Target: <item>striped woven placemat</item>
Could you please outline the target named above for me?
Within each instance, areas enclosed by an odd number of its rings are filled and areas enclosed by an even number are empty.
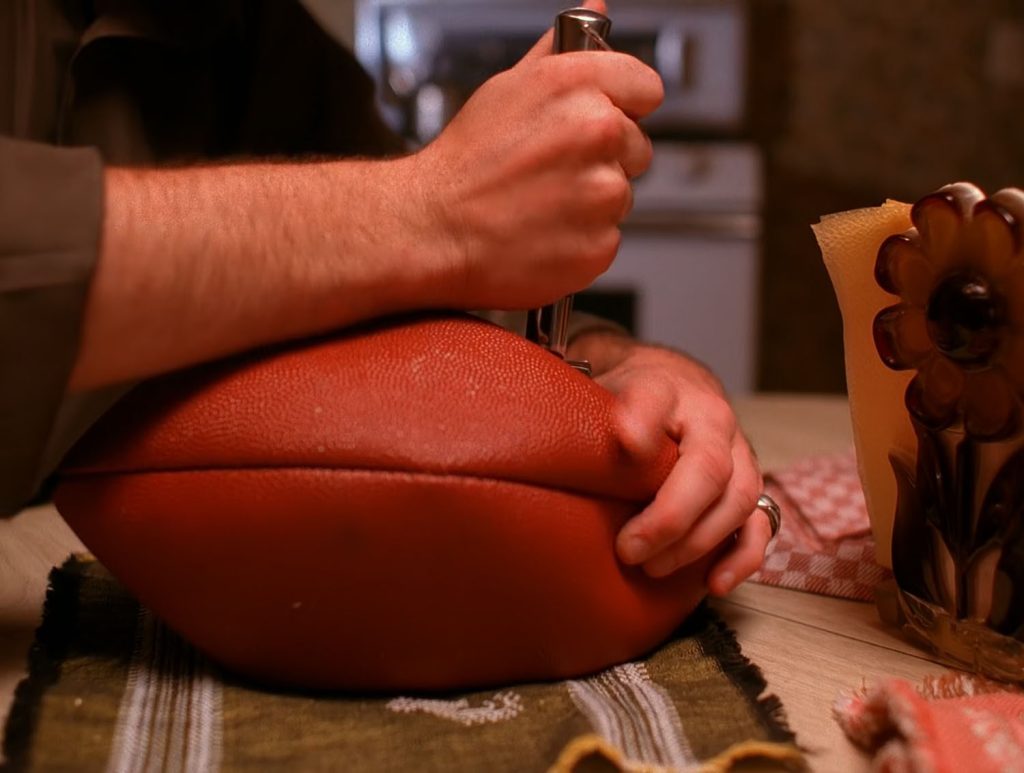
[[[710,610],[701,608],[671,640],[648,657],[578,680],[511,685],[501,689],[451,695],[362,696],[265,690],[221,672],[145,610],[94,560],[73,558],[53,572],[43,621],[30,656],[30,676],[19,686],[4,738],[4,751],[13,770],[139,771],[332,770],[361,771],[442,771],[727,770],[736,762],[758,759],[769,765],[799,767],[803,764],[776,698],[761,696],[765,686],[761,673],[741,654],[734,636]]]

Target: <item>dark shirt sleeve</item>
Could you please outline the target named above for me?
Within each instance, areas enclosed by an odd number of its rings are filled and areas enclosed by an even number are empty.
[[[89,285],[97,258],[102,213],[103,181],[101,158],[95,150],[62,148],[0,137],[0,370],[0,514],[13,514],[33,496],[46,473],[47,446],[56,424],[79,343],[80,328]]]

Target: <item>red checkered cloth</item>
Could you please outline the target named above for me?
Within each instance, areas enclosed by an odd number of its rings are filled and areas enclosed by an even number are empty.
[[[779,505],[783,514],[780,532],[769,547],[763,566],[751,579],[756,582],[820,594],[871,602],[875,586],[892,575],[889,571],[876,563],[875,548],[853,450],[843,454],[807,458],[781,471],[766,476],[766,491]]]

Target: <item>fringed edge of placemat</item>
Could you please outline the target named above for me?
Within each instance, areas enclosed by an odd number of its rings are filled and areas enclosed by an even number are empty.
[[[697,637],[702,647],[717,647],[709,656],[718,657],[725,674],[750,701],[758,718],[767,729],[769,737],[764,741],[745,741],[735,744],[703,764],[700,769],[704,773],[717,773],[728,770],[740,761],[760,758],[782,763],[794,770],[807,769],[805,750],[796,741],[796,735],[789,725],[781,699],[773,693],[766,693],[768,685],[762,670],[743,653],[735,633],[720,616],[712,612],[709,616],[710,625]]]
[[[764,760],[780,764],[786,769],[797,771],[807,770],[806,749],[796,742],[796,735],[789,725],[781,699],[773,694],[765,694],[767,682],[760,668],[743,654],[735,633],[705,601],[680,627],[678,635],[694,635],[707,656],[720,662],[724,674],[749,701],[757,718],[768,732],[768,740],[747,740],[736,743],[692,769],[687,769],[687,773],[725,773],[741,762]],[[548,773],[573,773],[590,758],[602,759],[624,773],[677,773],[674,769],[631,761],[624,758],[620,750],[598,735],[589,733],[575,738],[565,746]]]
[[[789,744],[797,749],[796,736],[789,725],[781,699],[772,693],[766,694],[767,682],[760,668],[743,654],[735,633],[717,614],[709,614],[710,626],[697,638],[703,646],[707,640],[710,646],[720,646],[716,652],[706,652],[710,656],[717,656],[723,666],[724,672],[743,694],[749,698],[763,724],[768,728],[770,741]]]
[[[6,761],[0,768],[5,771],[17,771],[26,769],[32,740],[45,691],[58,681],[75,624],[79,595],[77,591],[82,579],[80,558],[74,555],[50,572],[41,623],[37,629],[28,654],[28,675],[17,686],[9,715],[4,728],[3,749]]]

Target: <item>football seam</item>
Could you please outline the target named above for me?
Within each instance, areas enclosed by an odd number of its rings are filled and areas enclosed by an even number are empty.
[[[343,473],[384,474],[430,479],[456,479],[484,483],[521,485],[554,492],[594,499],[598,498],[622,504],[643,505],[648,500],[634,499],[597,492],[581,490],[514,478],[502,478],[453,472],[429,472],[386,468],[321,466],[315,465],[285,465],[281,466],[256,465],[239,467],[215,467],[175,468],[71,472],[61,473],[60,482],[83,482],[91,478],[207,473],[234,473],[303,471],[331,473]]]

